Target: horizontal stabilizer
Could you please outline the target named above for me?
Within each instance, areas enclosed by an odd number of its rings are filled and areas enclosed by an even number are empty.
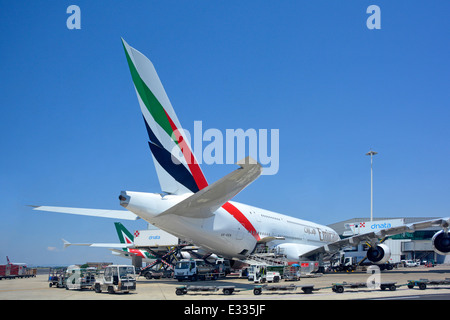
[[[79,208],[67,207],[43,206],[30,206],[35,210],[61,213],[72,214],[97,217],[118,219],[131,220],[136,220],[140,218],[133,213],[129,211],[121,210],[116,210],[94,209]]]
[[[241,167],[212,184],[206,187],[167,210],[157,216],[156,218],[166,215],[171,214],[192,218],[207,218],[212,216],[215,211],[226,203],[232,198],[260,176],[262,171],[262,166],[250,157],[248,157],[236,163]]]
[[[116,243],[71,243],[63,239],[62,240],[64,244],[64,248],[68,247],[69,246],[86,246],[100,248],[126,248],[134,246],[132,245],[134,244]]]

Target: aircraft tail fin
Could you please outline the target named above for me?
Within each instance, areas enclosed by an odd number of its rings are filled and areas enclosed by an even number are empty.
[[[139,103],[149,137],[149,145],[162,191],[173,194],[194,193],[206,187],[208,184],[191,149],[190,144],[183,130],[156,71],[151,61],[141,53],[130,46],[122,39],[124,49]]]
[[[115,225],[116,229],[119,239],[120,243],[127,244],[133,244],[134,242],[134,235],[128,230],[127,230],[123,224],[119,222],[115,222]]]

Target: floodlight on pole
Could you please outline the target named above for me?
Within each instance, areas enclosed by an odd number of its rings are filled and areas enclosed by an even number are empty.
[[[365,155],[370,156],[371,160],[371,206],[370,221],[373,221],[373,156],[379,153],[372,150],[371,150]]]

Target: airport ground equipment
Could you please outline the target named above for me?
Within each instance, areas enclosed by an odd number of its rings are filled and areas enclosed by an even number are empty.
[[[420,265],[420,263],[416,261],[412,260],[401,260],[401,265],[402,263],[403,267],[416,267]]]
[[[173,277],[174,271],[169,269],[157,268],[156,269],[152,269],[146,270],[145,275],[144,273],[145,278],[149,280],[152,279],[171,278]]]
[[[98,272],[96,268],[90,267],[86,268],[82,268],[78,266],[72,265],[67,268],[64,273],[64,281],[65,285],[64,285],[67,290],[76,290],[91,289],[95,283]]]
[[[65,277],[65,272],[67,268],[68,267],[56,267],[54,268],[50,268],[49,271],[49,277],[48,279],[49,283],[49,287],[64,288],[66,283],[65,282],[66,278]]]
[[[251,265],[259,264],[268,265],[278,265],[283,266],[288,265],[288,261],[285,255],[279,254],[271,250],[267,252],[257,252],[252,254],[245,259],[244,262]]]
[[[110,265],[105,268],[104,273],[99,276],[94,285],[94,289],[96,293],[100,293],[104,290],[111,294],[114,293],[128,293],[136,290],[136,277],[135,270],[134,266],[130,265]]]
[[[365,257],[346,256],[344,252],[340,252],[338,257],[332,259],[331,264],[331,271],[336,272],[340,272],[344,271],[347,272],[360,271],[364,271],[368,267],[375,265],[371,262]],[[376,265],[382,270],[394,270],[395,264],[388,262],[381,264]]]
[[[174,266],[165,261],[166,260],[157,259],[151,264],[144,268],[140,270],[139,275],[143,276],[147,279],[149,279],[172,278],[174,274]]]
[[[279,282],[281,278],[280,272],[274,270],[273,268],[278,268],[278,266],[272,267],[274,266],[260,265],[251,265],[249,269],[248,270],[248,280],[256,283],[273,282]]]
[[[408,285],[407,283],[408,288],[412,289],[413,288],[416,286],[421,290],[425,290],[429,285],[437,286],[444,285],[450,285],[450,278],[446,278],[443,280],[430,280],[426,279],[412,280],[408,280]]]
[[[306,294],[310,294],[320,289],[314,289],[314,285],[297,285],[293,284],[287,285],[270,285],[264,284],[266,285],[258,285],[254,287],[253,291],[254,295],[259,295],[264,291],[275,292],[279,292],[296,291],[298,287],[299,288]]]
[[[222,258],[220,258],[215,260],[215,264],[217,265],[218,270],[220,270],[226,274],[224,275],[227,275],[231,273],[231,269],[230,260]]]
[[[188,293],[189,292],[216,292],[221,290],[224,295],[230,295],[234,293],[234,292],[238,292],[242,290],[238,289],[234,286],[180,286],[176,288],[176,295],[183,295]]]
[[[211,264],[207,264],[204,260],[200,259],[181,259],[175,266],[174,274],[174,278],[179,281],[188,280],[192,281],[203,280],[215,280],[221,277],[225,277],[225,272],[221,271],[222,265]]]
[[[383,291],[387,289],[389,289],[391,291],[395,291],[397,288],[401,286],[402,285],[397,285],[396,282],[385,282],[380,284],[380,289]]]
[[[37,269],[35,268],[29,268],[24,264],[15,264],[9,263],[5,265],[0,265],[0,280],[5,279],[13,279],[26,278],[35,277],[36,275]]]
[[[344,288],[356,289],[361,288],[367,288],[367,283],[365,282],[357,282],[351,283],[343,282],[341,283],[333,283],[332,286],[332,291],[338,293],[342,293],[344,292]],[[394,291],[400,286],[395,284],[398,282],[384,282],[380,283],[380,289],[383,291],[387,289],[391,291]]]
[[[302,277],[320,276],[322,274],[316,272],[319,271],[319,262],[315,261],[300,261],[302,262],[292,264],[284,267],[281,273],[282,278],[286,281],[298,281]]]
[[[152,250],[154,248],[147,248],[147,250],[153,254],[156,258],[154,262],[150,264],[141,270],[139,276],[145,276],[148,280],[153,278],[158,279],[158,276],[162,277],[166,276],[172,276],[175,265],[179,259],[176,257],[180,256],[180,252],[184,245],[179,245],[172,247],[167,251]]]
[[[293,265],[284,267],[282,278],[286,281],[296,281],[300,280],[301,276],[301,270],[299,265],[297,264]]]
[[[279,248],[273,249],[269,248],[266,244],[258,244],[255,249],[253,253],[244,259],[243,262],[249,265],[259,265],[282,266],[288,266],[288,260],[286,256]]]

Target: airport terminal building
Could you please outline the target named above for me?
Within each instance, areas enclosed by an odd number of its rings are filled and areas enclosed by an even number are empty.
[[[416,260],[434,262],[439,264],[446,263],[450,263],[445,260],[445,256],[439,254],[434,251],[432,245],[431,240],[434,234],[442,229],[439,227],[433,227],[411,233],[405,233],[389,237],[384,243],[391,248],[391,255],[390,262],[397,263],[403,260]],[[374,218],[372,222],[367,218],[355,218],[327,225],[332,228],[339,234],[341,238],[345,238],[357,234],[375,231],[386,228],[398,226],[404,224],[408,224],[426,220],[437,219],[433,217],[418,217],[388,218]],[[366,244],[361,244],[356,247],[344,250],[346,256],[364,257],[368,248]]]

